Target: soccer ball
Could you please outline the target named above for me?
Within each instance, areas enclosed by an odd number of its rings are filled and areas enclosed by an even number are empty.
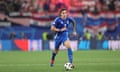
[[[73,65],[70,63],[68,62],[64,64],[64,67],[66,71],[71,70],[73,69]]]

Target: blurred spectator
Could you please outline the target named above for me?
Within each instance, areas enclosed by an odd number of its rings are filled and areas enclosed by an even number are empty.
[[[114,5],[115,3],[115,9],[116,11],[120,11],[120,0],[115,0]]]
[[[115,11],[115,3],[114,5],[115,0],[109,0],[108,3],[109,1],[108,6],[110,11]]]
[[[21,0],[15,0],[13,3],[14,10],[15,12],[19,12],[21,8],[22,4]]]
[[[5,0],[6,4],[7,4],[8,10],[9,12],[13,12],[14,11],[13,0]]]
[[[97,35],[96,40],[97,38],[96,43],[96,47],[97,49],[101,49],[102,47],[103,40],[102,42],[103,38],[104,35],[101,33],[103,32],[99,32]]]
[[[120,34],[117,34],[115,39],[118,40],[120,40]]]
[[[15,32],[11,32],[9,38],[9,39],[13,39],[17,37],[16,36]]]
[[[92,8],[91,12],[94,14],[98,14],[99,12],[99,11],[96,5]]]
[[[46,16],[48,16],[48,12],[50,12],[50,0],[45,0],[43,4],[43,10]]]
[[[38,12],[42,12],[43,10],[43,8],[44,0],[35,0],[34,3],[34,9]]]
[[[51,31],[50,34],[49,32],[47,36],[48,40],[53,40],[54,38],[53,33]]]
[[[88,11],[90,11],[94,13],[97,13],[101,11],[116,11],[114,10],[119,11],[120,9],[120,1],[118,0],[0,0],[0,11],[1,11],[8,14],[10,12],[20,12],[18,11],[27,12],[32,12],[30,11],[35,12],[56,12],[61,8],[65,8],[69,10],[67,11],[78,12],[82,12],[83,14]],[[47,13],[43,14],[46,15],[46,14]]]
[[[50,0],[45,0],[43,6],[43,10],[46,12],[50,11]]]
[[[79,33],[78,38],[78,40],[83,40],[83,38]]]
[[[43,32],[42,37],[43,41],[46,41],[48,39],[47,35],[48,37],[48,33],[47,32]]]
[[[27,38],[24,32],[21,32],[21,39],[27,39]]]
[[[4,0],[0,0],[0,13],[3,13],[8,14],[9,12],[7,5],[7,4]]]
[[[104,36],[102,33],[103,32],[99,32],[97,35],[97,40],[102,40]]]
[[[91,38],[91,33],[87,30],[85,33],[85,38],[86,40],[90,40]]]
[[[31,2],[30,2],[26,0],[22,3],[21,11],[24,12],[30,12],[30,10]]]
[[[56,4],[55,11],[59,11],[59,9],[64,8],[66,8],[67,10],[67,8],[63,0],[56,0],[56,2],[55,6]]]

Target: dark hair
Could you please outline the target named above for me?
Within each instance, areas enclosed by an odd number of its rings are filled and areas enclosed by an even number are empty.
[[[64,8],[60,10],[59,15],[61,15],[61,12],[65,10],[68,10]]]

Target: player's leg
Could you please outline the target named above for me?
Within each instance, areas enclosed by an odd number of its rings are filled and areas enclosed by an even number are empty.
[[[64,44],[68,50],[68,57],[69,61],[72,65],[72,68],[74,68],[73,59],[73,55],[70,43],[69,39],[68,41],[67,39],[64,43]]]
[[[59,51],[59,47],[61,43],[62,42],[56,41],[55,42],[55,50],[53,51],[51,61],[50,66],[52,67],[54,64],[55,58]]]
[[[54,64],[55,58],[58,53],[59,49],[57,47],[52,54],[52,56],[50,66],[53,66]]]
[[[64,43],[64,44],[68,50],[68,57],[69,61],[72,65],[72,68],[74,68],[73,59],[73,55],[70,43],[69,39],[68,41],[67,39]]]
[[[64,43],[64,44],[68,50],[68,58],[70,63],[72,63],[73,59],[72,49],[71,48],[70,41],[68,40],[67,39]]]

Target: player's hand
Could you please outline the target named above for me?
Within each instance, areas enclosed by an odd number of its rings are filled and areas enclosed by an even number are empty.
[[[61,32],[67,30],[67,28],[65,27],[60,30]]]
[[[75,37],[77,35],[76,31],[74,31],[73,34]]]

